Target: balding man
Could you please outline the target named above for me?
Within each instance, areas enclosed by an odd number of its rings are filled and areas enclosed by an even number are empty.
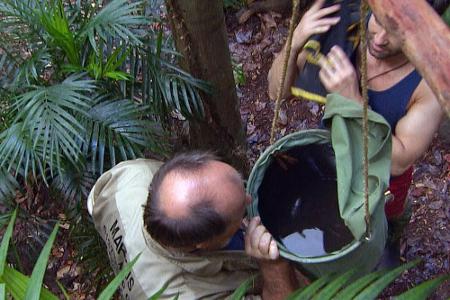
[[[182,299],[225,299],[243,282],[254,275],[261,274],[262,292],[255,284],[250,292],[255,295],[261,294],[264,299],[282,299],[296,288],[295,272],[286,261],[280,259],[276,243],[257,217],[251,220],[245,236],[241,228],[247,205],[252,201],[245,192],[242,177],[235,169],[208,153],[194,152],[176,156],[164,164],[158,161],[147,159],[140,159],[121,163],[102,175],[92,190],[88,200],[88,209],[92,216],[96,227],[106,244],[108,253],[113,269],[117,273],[124,264],[141,254],[131,273],[122,284],[122,296],[126,299],[147,299],[161,288],[166,287],[160,299],[172,299],[177,295]]]

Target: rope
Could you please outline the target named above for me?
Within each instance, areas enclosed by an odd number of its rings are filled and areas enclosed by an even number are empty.
[[[270,137],[270,144],[273,144],[275,140],[275,133],[277,126],[277,120],[278,120],[281,103],[281,98],[286,77],[288,63],[291,51],[292,42],[294,30],[296,25],[299,13],[299,6],[300,0],[292,0],[293,4],[292,7],[292,17],[291,15],[289,30],[287,42],[285,54],[285,58],[283,64],[282,75],[280,79],[280,83],[279,88],[277,92],[277,96],[275,106],[274,116],[272,122],[271,132]]]
[[[368,173],[369,164],[368,159],[368,89],[367,66],[367,56],[366,21],[369,10],[366,0],[361,0],[360,9],[359,35],[361,43],[360,51],[361,59],[360,67],[361,81],[361,90],[363,101],[363,128],[362,132],[363,136],[363,160],[364,194],[365,224],[366,222],[366,239],[370,239],[371,226],[369,206]],[[300,0],[293,0],[293,10],[290,22],[289,30],[284,59],[282,73],[276,99],[274,115],[272,122],[270,140],[270,144],[273,144],[275,140],[275,134],[281,103],[281,98],[286,76],[288,63],[290,55],[292,43],[293,34],[297,21],[299,13],[299,9],[298,9]]]
[[[359,32],[361,44],[360,50],[361,60],[360,64],[361,84],[361,90],[363,101],[363,128],[362,132],[363,136],[363,160],[364,194],[365,224],[366,222],[366,239],[370,239],[371,226],[369,206],[368,174],[369,163],[368,160],[368,89],[367,66],[367,57],[366,20],[368,13],[368,5],[366,0],[361,0],[360,11],[360,28]]]

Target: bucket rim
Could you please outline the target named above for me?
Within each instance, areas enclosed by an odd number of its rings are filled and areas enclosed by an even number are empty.
[[[323,144],[331,142],[329,131],[324,129],[310,129],[289,134],[280,139],[270,146],[263,152],[255,163],[249,177],[246,190],[252,196],[252,202],[247,208],[248,215],[251,217],[259,216],[258,205],[259,200],[257,193],[261,182],[255,187],[256,183],[262,172],[260,166],[272,162],[271,156],[274,152],[288,150],[295,146],[298,141],[304,138],[308,140],[303,145],[309,145],[314,143]],[[352,252],[356,249],[361,246],[362,242],[356,239],[352,239],[354,240],[339,250],[324,255],[312,257],[301,257],[291,252],[281,243],[277,239],[277,243],[281,256],[292,261],[296,262],[312,264],[333,261]],[[303,146],[300,142],[297,146]]]

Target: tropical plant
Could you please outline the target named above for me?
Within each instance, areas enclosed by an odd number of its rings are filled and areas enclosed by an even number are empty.
[[[49,238],[45,244],[33,269],[31,278],[13,268],[6,265],[8,249],[10,242],[17,213],[17,208],[12,214],[7,228],[3,236],[0,248],[0,298],[5,300],[7,293],[15,299],[27,299],[32,300],[45,299],[54,300],[59,298],[43,286],[43,280],[51,250],[57,234],[59,225],[55,226]],[[121,283],[127,276],[139,257],[139,254],[121,270],[117,275],[100,294],[98,298],[104,300],[111,299],[113,295]],[[63,294],[68,297],[66,292],[60,284],[58,284],[62,290]]]
[[[85,200],[98,175],[121,161],[140,157],[149,152],[163,155],[169,150],[166,141],[169,116],[173,111],[187,118],[201,118],[204,113],[199,91],[208,91],[208,85],[186,73],[177,66],[179,55],[175,52],[172,40],[162,15],[161,0],[130,1],[126,0],[97,1],[83,0],[70,1],[56,0],[5,0],[0,2],[0,137],[0,201],[13,197],[19,188],[47,185],[53,199],[63,198],[71,225],[71,238],[77,243],[79,256],[88,259],[101,248],[102,244],[83,210]],[[110,274],[110,269],[95,259],[92,267]],[[35,238],[48,237],[48,233],[40,232]],[[25,253],[39,254],[31,249]]]
[[[5,0],[0,3],[0,29],[2,40],[0,47],[0,86],[2,93],[2,106],[5,110],[0,117],[8,124],[0,130],[0,155],[3,159],[0,163],[0,197],[13,194],[19,180],[26,180],[31,176],[59,188],[71,200],[78,200],[86,191],[86,172],[91,173],[95,177],[120,161],[142,156],[143,151],[163,152],[164,123],[169,113],[175,110],[189,118],[202,117],[203,111],[198,89],[207,90],[207,85],[186,73],[176,66],[177,53],[172,50],[171,40],[159,16],[152,14],[159,1],[139,1],[115,0],[111,1]]]
[[[352,269],[342,274],[332,274],[321,277],[307,286],[296,291],[288,296],[287,300],[303,300],[314,299],[329,300],[333,299],[354,300],[363,300],[376,299],[382,293],[385,288],[405,271],[417,265],[420,260],[416,260],[400,266],[392,270],[384,270],[373,272],[359,278],[354,277],[356,269]],[[421,300],[425,299],[445,281],[450,279],[450,275],[443,275],[427,281],[395,297],[395,299],[407,300]],[[241,284],[232,295],[231,299],[236,300],[242,299],[242,297],[251,286],[251,280],[249,279]]]

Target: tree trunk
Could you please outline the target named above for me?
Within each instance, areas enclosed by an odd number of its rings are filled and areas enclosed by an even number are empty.
[[[430,7],[426,1],[420,0],[368,0],[369,4],[371,8],[386,30],[398,37],[403,41],[402,49],[405,54],[418,70],[425,79],[437,97],[440,103],[450,118],[450,81],[449,77],[450,63],[450,29],[435,11]]]
[[[190,121],[190,148],[214,150],[244,174],[248,174],[248,165],[246,157],[246,141],[239,110],[239,100],[236,93],[226,32],[222,1],[200,0],[165,0],[177,50],[183,55],[181,63],[182,67],[194,76],[209,82],[213,88],[212,94],[203,93],[202,98],[205,109],[205,119],[201,121]]]

